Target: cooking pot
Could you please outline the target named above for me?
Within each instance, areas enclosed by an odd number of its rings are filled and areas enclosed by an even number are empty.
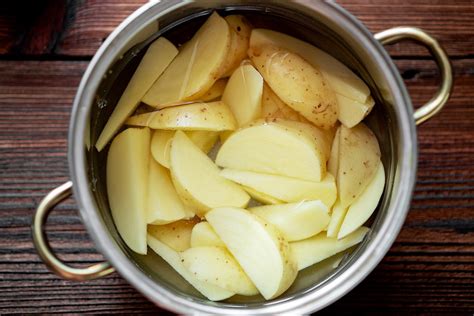
[[[373,35],[357,19],[335,3],[320,1],[204,0],[194,1],[168,0],[147,3],[130,16],[111,34],[100,48],[86,70],[77,92],[70,121],[68,158],[71,180],[50,192],[39,204],[33,222],[33,239],[40,257],[51,270],[66,279],[77,280],[95,279],[116,271],[151,301],[164,308],[181,313],[243,314],[308,313],[321,309],[346,294],[367,276],[378,264],[394,242],[408,212],[416,178],[417,160],[416,124],[420,124],[438,112],[448,100],[452,86],[452,70],[445,52],[434,39],[420,29],[408,27],[393,28]],[[369,86],[377,105],[366,120],[378,138],[386,171],[386,186],[376,214],[372,219],[371,229],[363,242],[344,258],[335,270],[332,258],[301,271],[292,287],[280,297],[267,302],[260,297],[235,297],[223,302],[211,302],[201,296],[158,256],[151,251],[145,256],[134,254],[122,241],[114,225],[108,205],[105,182],[105,168],[106,150],[99,153],[92,147],[149,43],[162,34],[177,43],[185,42],[214,9],[223,14],[244,14],[257,26],[265,26],[290,34],[324,49],[353,69]],[[98,250],[109,261],[84,268],[73,268],[60,261],[49,246],[44,231],[45,222],[52,208],[73,192],[83,221]],[[427,47],[437,63],[442,78],[438,92],[430,101],[415,111],[402,79],[388,54],[382,45],[394,43],[406,39],[413,40]]]

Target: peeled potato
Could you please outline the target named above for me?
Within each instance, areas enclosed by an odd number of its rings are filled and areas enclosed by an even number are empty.
[[[379,145],[376,137],[370,129],[365,124],[361,123],[351,129],[347,128],[343,125],[340,127],[339,146],[339,157],[337,177],[337,182],[339,193],[339,198],[343,207],[347,207],[357,199],[374,177],[380,162],[381,155]]]
[[[225,247],[225,245],[208,222],[203,221],[195,225],[192,230],[191,237],[191,247],[204,247],[208,246]]]
[[[270,87],[280,99],[311,122],[317,126],[326,129],[330,128],[335,125],[338,115],[338,111],[337,100],[334,92],[320,72],[301,57],[287,50],[273,46],[262,46],[249,48],[249,55],[256,67]]]
[[[220,101],[205,103],[201,102],[176,106],[156,111],[130,117],[126,122],[127,125],[138,126],[145,126],[152,129],[175,130],[179,129],[185,131],[195,130],[204,131],[219,131],[234,130],[237,126],[235,119],[231,111],[226,104]]]
[[[214,285],[210,283],[198,280],[183,264],[182,259],[179,253],[148,233],[147,240],[148,244],[152,250],[158,254],[161,257],[173,268],[188,282],[210,301],[218,301],[226,299],[234,295],[235,293]]]
[[[199,280],[204,281],[217,286],[241,295],[251,296],[259,293],[255,286],[226,248],[211,246],[197,247],[188,249],[180,254],[182,259],[183,265]]]
[[[109,118],[95,145],[98,151],[102,150],[124,123],[127,117],[130,116],[139,104],[141,99],[147,91],[175,57],[179,53],[173,44],[163,37],[160,37],[150,45],[146,52],[118,102],[112,114]]]
[[[229,80],[222,97],[222,101],[229,106],[239,126],[242,126],[260,117],[261,113],[261,105],[263,86],[263,79],[259,72],[251,65],[244,65],[237,68],[233,73]]]
[[[221,171],[221,175],[226,178],[235,182],[282,201],[289,202],[298,202],[304,200],[321,200],[327,207],[331,207],[335,202],[337,195],[336,183],[334,178],[329,172],[321,182],[316,182],[281,176],[230,169],[225,169]]]
[[[241,187],[255,200],[261,203],[268,204],[280,204],[284,203],[284,202],[280,200],[266,194],[257,191],[252,188],[244,186]]]
[[[247,56],[247,53],[249,45],[249,40],[252,28],[248,21],[243,16],[239,15],[230,15],[224,18],[228,24],[230,28],[230,47],[222,69],[222,77],[227,77],[231,76],[234,71]]]
[[[333,207],[329,224],[327,228],[327,237],[329,237],[336,238],[338,234],[347,212],[347,207],[343,208],[339,200],[337,200]]]
[[[205,102],[215,101],[222,96],[222,95],[227,84],[227,79],[220,79],[214,83],[211,87],[200,99]]]
[[[148,225],[148,234],[159,240],[164,243],[168,246],[177,251],[183,251],[190,248],[191,235],[193,227],[200,221],[194,219],[190,220],[182,220],[174,222],[169,224],[163,225]]]
[[[369,230],[367,227],[361,227],[353,232],[353,233],[342,239],[331,238],[326,236],[324,232],[310,238],[303,240],[290,243],[295,261],[297,262],[298,270],[301,270],[323,260],[343,251],[361,242]]]
[[[249,209],[249,211],[274,225],[282,233],[284,238],[288,241],[294,241],[308,238],[317,234],[327,227],[330,219],[328,212],[328,207],[319,200],[314,200],[310,201],[303,201],[295,203],[260,206]]]
[[[239,186],[232,182],[220,176],[219,169],[208,156],[201,151],[183,132],[177,131],[173,139],[170,157],[170,166],[173,182],[179,194],[184,202],[196,209],[196,215],[203,216],[210,209],[223,206],[228,206],[245,207],[250,199],[249,195]]]
[[[342,95],[336,94],[338,102],[339,110],[338,117],[339,121],[347,127],[351,128],[355,126],[361,122],[371,111],[375,104],[374,100],[370,95],[365,103],[361,103],[352,99],[346,97]]]
[[[234,133],[227,139],[218,152],[216,159],[216,164],[222,167],[243,170],[279,175],[314,181],[319,181],[326,175],[326,165],[325,160],[313,139],[291,128],[272,123],[261,125],[253,126],[239,130]]]
[[[375,210],[382,195],[385,184],[385,173],[383,164],[381,162],[378,167],[375,175],[363,192],[350,206],[345,217],[337,236],[340,239],[345,237],[350,234],[364,224],[369,218]]]
[[[227,23],[224,19],[214,12],[201,27],[189,42],[184,45],[177,56],[144,96],[142,101],[147,104],[154,107],[161,108],[169,106],[174,103],[185,101],[196,100],[203,96],[219,78],[223,66],[230,46],[230,31]]]
[[[238,208],[227,207],[213,209],[206,214],[206,218],[237,261],[265,299],[270,299],[276,297],[290,287],[296,277],[297,271],[295,263],[288,243],[281,235],[276,228],[246,210]]]
[[[219,133],[218,132],[206,131],[187,131],[186,134],[192,142],[198,146],[204,153],[208,153],[214,146],[216,142],[219,137]]]
[[[172,139],[176,131],[166,130],[155,130],[152,137],[151,144],[151,152],[154,159],[156,161],[166,168],[169,168],[169,159],[171,144]]]
[[[251,34],[250,43],[250,48],[268,45],[272,45],[284,48],[294,53],[299,55],[315,67],[319,69],[334,91],[339,94],[362,103],[365,103],[370,94],[370,90],[363,80],[358,77],[355,73],[346,66],[331,55],[312,45],[288,35],[270,30],[266,29],[254,29]]]

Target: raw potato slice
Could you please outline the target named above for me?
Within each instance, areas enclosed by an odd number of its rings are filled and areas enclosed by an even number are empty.
[[[375,102],[370,95],[365,103],[361,103],[352,99],[351,99],[337,93],[336,95],[338,102],[339,110],[338,117],[339,121],[347,127],[351,128],[355,126],[361,122],[371,111],[375,103]]]
[[[321,71],[333,90],[337,93],[364,104],[370,94],[370,90],[363,80],[361,79],[345,65],[329,54],[314,46],[305,42],[285,34],[266,29],[254,29],[251,34],[250,43],[250,48],[268,45],[272,45],[284,48],[299,55],[315,67]]]
[[[200,222],[194,226],[191,235],[191,247],[205,247],[207,246],[226,247],[225,245],[208,222]]]
[[[343,207],[347,207],[357,199],[374,177],[380,162],[381,155],[379,145],[376,137],[370,129],[365,124],[361,123],[350,129],[346,128],[343,124],[340,128],[339,161],[338,165],[337,182],[339,193],[339,198]]]
[[[169,170],[159,164],[152,158],[150,158],[148,179],[147,218],[147,224],[160,225],[167,224],[187,217],[187,211],[185,206],[180,199],[174,187],[170,177]]]
[[[106,170],[107,191],[110,208],[115,225],[120,235],[129,248],[139,254],[147,254],[146,237],[146,231],[147,227],[146,218],[146,212],[147,204],[146,196],[148,188],[148,170],[150,154],[150,130],[147,128],[141,129],[129,128],[116,136],[112,143],[108,152]]]
[[[257,191],[283,201],[288,202],[298,202],[304,200],[321,200],[329,209],[334,203],[337,196],[337,191],[334,177],[328,173],[324,179],[320,182],[307,181],[283,176],[272,175],[232,169],[225,169],[221,171],[221,175],[226,178],[247,187],[249,187]]]
[[[317,234],[326,228],[330,219],[328,212],[328,207],[318,200],[311,201],[303,201],[294,203],[275,205],[269,205],[256,207],[249,209],[249,211],[274,225],[282,233],[284,238],[288,241],[295,241],[307,238]]]
[[[339,156],[340,136],[340,127],[336,132],[332,144],[330,155],[328,162],[328,168],[327,168],[330,173],[337,176],[338,172],[339,162]]]
[[[219,175],[219,169],[206,154],[204,154],[182,131],[177,131],[173,139],[170,157],[170,166],[173,182],[180,196],[187,204],[196,208],[196,215],[203,216],[210,209],[215,207],[228,206],[245,207],[250,199],[249,195],[239,186]]]
[[[271,299],[279,295],[291,286],[297,274],[297,269],[288,243],[281,235],[276,228],[249,212],[243,209],[226,207],[228,208],[217,208],[212,210],[206,214],[206,218],[237,261],[265,299]]]
[[[331,219],[327,229],[327,237],[336,238],[338,234],[347,212],[347,208],[343,208],[339,200],[337,200],[333,207],[331,217]]]
[[[252,28],[248,21],[243,16],[239,15],[231,15],[224,18],[228,24],[230,28],[230,48],[223,67],[222,72],[222,77],[227,77],[231,76],[234,71],[241,63],[247,56],[247,53],[249,45],[249,40]]]
[[[314,181],[320,181],[326,175],[326,164],[319,151],[317,145],[311,137],[304,137],[296,130],[272,123],[262,125],[254,126],[242,129],[234,133],[227,139],[218,152],[216,160],[216,164],[222,167],[243,170],[279,175]]]
[[[191,220],[182,220],[178,221],[165,225],[148,225],[148,234],[159,240],[176,251],[183,251],[190,248],[191,235],[193,227],[200,221],[193,219]]]
[[[126,122],[127,125],[138,126],[146,126],[153,129],[175,130],[179,129],[185,131],[193,130],[210,131],[217,131],[234,130],[237,126],[235,119],[230,109],[220,100],[215,102],[205,103],[201,102],[176,106],[157,111],[151,112],[130,117]]]
[[[197,32],[190,41],[185,44],[176,57],[166,70],[145,95],[142,100],[146,104],[159,108],[167,107],[176,102],[196,100],[203,96],[219,78],[224,63],[227,56],[230,45],[230,32],[226,21],[216,13],[214,12]]]
[[[374,177],[364,191],[351,205],[348,210],[341,227],[337,236],[340,239],[346,237],[366,222],[375,210],[382,195],[385,184],[385,173],[383,164],[380,162],[378,168]]]
[[[178,53],[178,51],[173,44],[163,37],[160,37],[150,45],[137,68],[116,106],[112,114],[109,118],[97,141],[95,147],[100,152],[112,138],[124,123],[128,116],[130,116],[139,104],[141,99],[147,91],[173,60]]]
[[[234,295],[235,293],[216,286],[206,282],[201,281],[194,277],[195,276],[186,269],[181,261],[181,257],[179,253],[168,246],[151,235],[149,233],[147,237],[149,247],[166,261],[170,266],[176,270],[180,275],[203,295],[207,298],[212,301],[218,301],[226,299]]]
[[[263,86],[263,79],[259,72],[251,65],[244,65],[237,68],[233,73],[229,80],[222,97],[222,101],[229,106],[239,126],[242,126],[260,117],[261,113],[261,105]]]
[[[258,290],[233,257],[225,248],[219,247],[206,247],[199,247],[191,248],[181,253],[182,263],[197,279],[225,289],[240,295],[250,296],[259,294]]]
[[[249,48],[249,55],[256,67],[270,87],[280,99],[315,125],[324,129],[328,129],[335,125],[338,115],[338,108],[336,96],[334,92],[326,81],[321,72],[299,56],[287,50],[273,46],[262,46]]]
[[[264,83],[262,99],[262,118],[270,121],[273,119],[285,119],[294,121],[309,122],[297,112],[285,104],[271,89],[266,83]]]
[[[176,131],[160,130],[155,130],[152,137],[151,144],[151,152],[154,159],[156,161],[166,168],[169,168],[169,159],[172,139]]]
[[[192,142],[198,146],[204,153],[208,153],[214,146],[216,142],[219,137],[219,133],[218,132],[206,131],[187,131],[186,134]]]
[[[275,204],[280,204],[284,203],[284,202],[273,197],[257,191],[249,187],[243,186],[242,186],[245,191],[255,200],[261,203],[274,205]]]
[[[290,247],[292,248],[294,259],[297,262],[298,270],[301,270],[323,260],[343,251],[361,242],[369,230],[367,227],[361,227],[345,238],[339,240],[335,238],[331,238],[327,237],[325,231],[317,235],[307,239],[290,243]]]
[[[207,102],[214,101],[222,96],[222,95],[227,84],[227,79],[219,79],[221,80],[216,81],[212,86],[201,98],[202,101]]]

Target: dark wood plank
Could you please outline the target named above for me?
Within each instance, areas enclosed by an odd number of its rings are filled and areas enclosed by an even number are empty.
[[[32,215],[39,200],[52,188],[67,180],[68,176],[66,149],[66,141],[70,107],[77,85],[88,63],[81,61],[47,61],[2,61],[0,67],[0,213],[0,313],[80,313],[150,313],[159,311],[117,274],[99,280],[77,283],[62,280],[49,272],[38,258],[33,247],[29,230]],[[474,89],[474,60],[456,60],[454,66],[457,76],[453,97],[440,115],[419,127],[420,159],[417,184],[413,203],[403,230],[389,253],[373,273],[359,286],[348,295],[323,312],[329,314],[379,314],[381,310],[390,315],[403,314],[443,313],[456,314],[471,312],[474,308],[474,129]],[[86,233],[72,200],[68,200],[53,213],[48,224],[49,237],[61,258],[74,265],[85,265],[103,260]],[[433,63],[428,61],[403,61],[396,61],[407,82],[414,103],[419,104],[429,99],[436,89],[437,73]]]

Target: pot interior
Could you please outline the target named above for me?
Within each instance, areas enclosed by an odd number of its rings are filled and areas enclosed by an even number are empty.
[[[272,302],[265,302],[261,296],[250,297],[236,296],[226,301],[213,303],[206,300],[157,255],[151,249],[146,256],[136,254],[127,248],[121,239],[114,225],[107,199],[105,171],[107,148],[99,153],[92,147],[86,152],[91,193],[95,198],[97,209],[110,234],[122,252],[142,270],[144,274],[177,295],[204,304],[232,307],[244,306],[252,307],[284,301],[312,290],[338,276],[362,253],[384,219],[393,189],[397,186],[395,174],[399,149],[398,142],[397,117],[394,112],[393,97],[384,83],[383,77],[374,66],[372,60],[360,43],[345,32],[334,22],[322,15],[318,15],[317,10],[310,15],[277,5],[263,5],[256,3],[252,5],[238,6],[229,6],[217,10],[221,15],[244,14],[255,27],[263,27],[286,33],[311,43],[330,53],[355,71],[369,86],[377,105],[365,121],[375,133],[381,146],[382,158],[386,171],[387,184],[378,209],[372,219],[372,229],[363,243],[346,253],[338,267],[334,270],[333,265],[339,260],[340,256],[333,257],[300,272],[296,281],[287,292]],[[189,39],[212,11],[201,4],[189,5],[179,10],[173,11],[159,18],[160,30],[149,38],[133,47],[119,58],[104,77],[96,95],[95,102],[91,105],[89,138],[90,144],[94,144],[143,55],[149,43],[159,36],[164,36],[178,46]]]

